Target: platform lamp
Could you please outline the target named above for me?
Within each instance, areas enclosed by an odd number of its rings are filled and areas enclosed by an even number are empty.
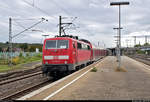
[[[120,8],[121,10],[121,5],[129,5],[129,2],[112,2],[111,1],[110,6],[119,6],[119,28],[118,26],[119,32],[119,44],[118,48],[119,46],[118,53],[118,57],[119,61],[118,68],[120,68],[121,64],[121,58],[120,54],[121,50],[120,52],[121,48],[121,14],[120,16],[121,11]]]

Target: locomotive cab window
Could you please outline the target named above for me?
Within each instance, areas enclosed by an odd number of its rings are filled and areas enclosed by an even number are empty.
[[[56,48],[56,40],[47,40],[46,43],[46,47],[45,45],[46,49],[48,49]]]
[[[48,40],[47,39],[45,48],[48,49],[67,49],[69,45],[68,40]]]
[[[68,40],[57,40],[57,48],[64,48],[64,49],[68,48]]]

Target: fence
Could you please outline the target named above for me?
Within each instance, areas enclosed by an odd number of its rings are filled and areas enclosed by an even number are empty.
[[[13,51],[12,56],[9,52],[0,52],[0,59],[8,60],[6,59],[8,59],[10,55],[13,57],[16,57],[20,55],[20,53],[22,53],[22,56],[26,57],[27,56],[34,56],[38,54],[42,54],[40,51],[39,53],[33,52],[14,52]]]

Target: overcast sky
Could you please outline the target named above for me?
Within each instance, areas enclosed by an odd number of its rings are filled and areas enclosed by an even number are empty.
[[[8,41],[9,27],[8,29],[9,24],[8,19],[12,16],[12,34],[14,35],[33,25],[41,20],[40,18],[45,17],[43,18],[48,19],[48,22],[45,21],[31,29],[34,30],[39,30],[41,31],[34,32],[30,30],[25,32],[18,36],[13,39],[13,42],[24,43],[22,42],[29,43],[42,43],[43,39],[42,34],[48,34],[50,38],[55,36],[53,35],[58,35],[58,26],[59,14],[63,17],[77,17],[77,19],[73,22],[77,28],[73,29],[66,30],[66,34],[70,34],[74,35],[90,40],[94,45],[99,43],[100,47],[104,47],[104,43],[108,47],[112,47],[116,46],[115,42],[117,31],[113,30],[114,27],[118,27],[118,7],[110,6],[110,2],[117,1],[126,1],[124,0],[0,0],[0,42],[4,42]],[[134,40],[132,36],[150,35],[150,0],[128,0],[130,3],[130,5],[126,5],[121,7],[121,25],[123,29],[121,33],[123,38],[122,39],[122,46],[127,46],[127,39],[128,41],[128,46],[134,46]],[[142,38],[138,37],[136,44],[140,43],[142,44],[146,41]],[[73,19],[69,18],[67,19],[63,19],[63,22],[69,22]]]

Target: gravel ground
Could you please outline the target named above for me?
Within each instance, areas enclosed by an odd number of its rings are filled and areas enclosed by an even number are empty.
[[[45,80],[49,80],[45,77],[44,77],[40,74],[41,75],[34,76],[30,78],[25,79],[18,81],[10,83],[5,85],[1,85],[0,88],[0,99],[3,97],[15,92],[19,90],[21,90],[28,87],[28,86],[33,85],[34,85],[40,82],[44,82]]]
[[[51,98],[50,100],[126,100],[131,99],[129,100],[135,99],[133,100],[140,99],[146,99],[150,100],[150,87],[149,89],[150,83],[150,70],[144,69],[146,68],[150,68],[150,66],[142,64],[141,62],[138,62],[128,57],[123,56],[122,59],[122,68],[123,68],[128,72],[116,72],[115,69],[117,66],[116,62],[116,58],[112,56],[109,56],[102,61],[97,68],[99,70],[96,72],[90,72],[88,73],[80,79],[78,80],[73,84],[63,90],[56,95]]]

